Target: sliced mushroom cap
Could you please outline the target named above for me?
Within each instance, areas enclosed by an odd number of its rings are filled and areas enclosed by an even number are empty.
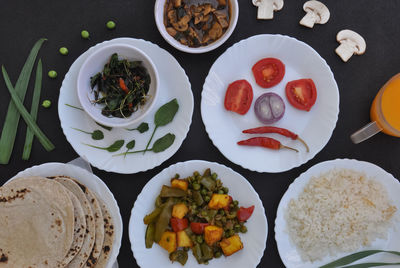
[[[253,4],[254,5],[258,7],[257,19],[273,19],[274,11],[277,11],[282,9],[284,4],[284,0],[252,0]]]
[[[182,4],[182,0],[174,0],[174,5],[176,8],[181,6]]]
[[[223,27],[221,28],[227,28],[229,25],[226,14],[224,12],[218,11],[214,11],[213,13],[216,18],[221,26]]]
[[[303,10],[307,13],[302,19],[300,22],[301,25],[311,28],[313,28],[314,24],[324,24],[328,21],[330,17],[330,13],[328,8],[322,3],[318,1],[312,0],[307,2],[303,5]]]
[[[188,24],[191,19],[191,16],[188,14],[187,14],[178,21],[179,22],[172,23],[172,25],[175,29],[176,30],[181,32],[185,31],[189,28],[189,24]]]
[[[366,49],[366,43],[363,37],[357,33],[351,30],[341,30],[337,35],[337,40],[340,44],[340,45],[335,51],[341,58],[344,62],[347,62],[353,54],[355,54],[360,55],[364,53]]]
[[[227,5],[227,1],[225,0],[218,0],[218,7],[225,7]]]

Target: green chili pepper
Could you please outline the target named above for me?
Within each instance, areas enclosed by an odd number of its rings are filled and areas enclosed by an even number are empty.
[[[158,207],[156,208],[149,214],[145,216],[143,220],[146,225],[151,223],[155,222],[162,211],[163,210],[162,207]]]
[[[154,241],[158,243],[160,241],[161,237],[164,232],[168,227],[172,214],[172,208],[175,203],[175,201],[171,198],[169,198],[166,203],[161,212],[155,224],[155,228]]]

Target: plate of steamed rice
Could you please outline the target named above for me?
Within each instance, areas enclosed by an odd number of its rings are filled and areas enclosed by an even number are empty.
[[[319,267],[353,253],[368,250],[400,251],[399,211],[400,207],[400,184],[398,180],[381,168],[368,162],[346,159],[337,159],[317,164],[299,176],[289,187],[280,202],[275,223],[275,236],[280,256],[286,267],[293,268],[304,268]],[[353,263],[380,262],[399,262],[399,256],[385,253],[378,253]]]

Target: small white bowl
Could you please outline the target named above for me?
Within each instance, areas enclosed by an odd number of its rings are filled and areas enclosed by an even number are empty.
[[[159,80],[158,73],[155,66],[150,58],[142,51],[132,46],[124,44],[110,44],[95,52],[87,57],[79,71],[77,82],[77,91],[79,100],[86,113],[94,120],[98,123],[111,127],[125,127],[137,123],[145,117],[155,104],[158,90]],[[103,71],[104,65],[109,61],[111,56],[113,53],[117,53],[120,60],[121,59],[126,59],[130,61],[141,61],[143,66],[146,68],[150,76],[151,80],[150,86],[148,94],[149,98],[144,106],[141,107],[130,116],[126,118],[108,117],[101,114],[102,108],[105,107],[101,104],[93,104],[94,94],[90,86],[90,78],[98,73]]]
[[[173,38],[166,30],[164,23],[164,8],[166,0],[156,0],[154,11],[156,24],[159,31],[165,40],[171,45],[177,49],[189,53],[193,53],[195,54],[208,52],[217,48],[223,44],[232,34],[236,26],[238,20],[239,14],[239,6],[237,0],[229,0],[231,5],[230,16],[230,20],[228,28],[224,34],[220,38],[214,42],[206,46],[197,47],[197,48],[187,46],[182,44],[178,41]]]

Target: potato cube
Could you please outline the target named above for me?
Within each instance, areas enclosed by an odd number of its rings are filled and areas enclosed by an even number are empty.
[[[186,180],[180,179],[172,179],[171,181],[171,185],[173,188],[177,188],[181,189],[185,191],[188,189],[188,182]]]
[[[229,256],[235,253],[243,248],[243,245],[239,236],[237,235],[235,235],[228,238],[223,239],[220,243],[220,247],[221,247],[223,252],[225,256]]]
[[[232,200],[232,199],[229,195],[225,194],[213,194],[211,199],[208,205],[209,208],[214,209],[220,209],[227,208],[231,202]]]
[[[173,206],[172,214],[172,218],[173,217],[180,219],[183,219],[185,215],[186,215],[189,210],[187,206],[183,203],[180,203]]]
[[[177,233],[177,237],[178,247],[191,247],[193,246],[193,242],[192,241],[185,231],[186,230],[182,230]]]
[[[204,232],[205,242],[210,246],[211,246],[216,242],[220,241],[224,232],[222,228],[216,226],[210,225],[205,227]]]
[[[169,252],[168,253],[174,252],[177,248],[177,244],[176,233],[174,232],[169,231],[165,231],[162,235],[160,241],[159,240],[159,245]]]

